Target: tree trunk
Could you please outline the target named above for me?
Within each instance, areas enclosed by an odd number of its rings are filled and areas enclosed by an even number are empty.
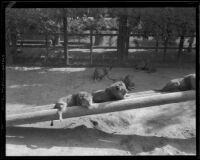
[[[78,36],[78,43],[82,42],[81,41],[81,36]]]
[[[6,63],[9,64],[13,64],[13,57],[11,53],[11,48],[9,44],[11,42],[7,41],[9,42],[6,42]]]
[[[121,44],[123,43],[122,38],[122,25],[123,24],[119,23],[119,31],[117,39],[117,56],[120,64],[122,61],[121,62],[122,58],[121,60],[121,54],[122,50],[121,49],[123,45]]]
[[[187,49],[190,54],[192,50],[192,45],[194,41],[194,36],[195,38],[194,34],[189,40],[189,42],[188,49]]]
[[[117,43],[117,47],[118,51],[117,49],[119,61],[122,64],[127,58],[128,53],[127,52],[127,48],[128,44],[126,43],[128,43],[127,36],[127,16],[125,15],[121,15],[119,21],[119,33]]]
[[[156,42],[156,50],[155,50],[157,54],[158,52],[159,41],[158,37],[155,38]]]
[[[63,8],[63,21],[64,35],[64,57],[65,65],[68,65],[69,63],[68,57],[69,59],[68,54],[68,43],[67,28],[67,10],[64,10]]]
[[[125,39],[126,37],[125,46],[124,59],[125,62],[128,58],[128,56],[129,50],[128,52],[129,48],[129,38],[130,32],[128,28],[127,27],[126,35]]]
[[[92,58],[93,50],[93,31],[94,30],[90,29],[90,65],[92,65],[93,61],[93,56]]]
[[[14,62],[17,52],[17,33],[15,29],[11,32],[11,40],[12,46],[10,50],[9,57],[10,55],[9,59],[9,63],[11,64],[14,64]]]
[[[166,56],[168,44],[168,38],[165,38],[164,43],[164,48],[163,61],[164,63],[166,60]]]
[[[10,49],[11,51],[10,43],[11,41],[10,34],[9,30],[6,30],[6,64],[12,64],[12,57],[11,52]]]
[[[60,39],[61,35],[60,34],[56,34],[56,45],[60,45],[61,37]],[[61,33],[61,29],[59,24],[57,27],[58,27],[58,31],[57,29],[58,33]]]
[[[109,46],[112,46],[112,40],[113,36],[109,36]]]
[[[177,57],[179,61],[182,51],[183,51],[184,41],[184,37],[185,39],[184,35],[181,35],[179,45],[179,49]]]
[[[48,37],[48,33],[45,34],[46,47],[46,51],[45,64],[47,65],[48,64],[49,56],[49,48]]]
[[[94,45],[101,45],[101,44],[103,40],[103,36],[99,35],[97,35],[96,34],[95,39]],[[101,34],[100,33],[97,29],[96,32],[97,34]]]

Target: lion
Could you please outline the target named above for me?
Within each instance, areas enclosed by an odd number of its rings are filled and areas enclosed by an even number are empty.
[[[115,82],[120,81],[122,81],[125,85],[128,91],[132,91],[131,90],[135,89],[135,84],[131,78],[129,74],[127,75],[123,78],[117,79],[110,78],[108,75],[107,78]]]
[[[99,90],[92,93],[93,101],[93,103],[100,103],[109,101],[118,100],[124,99],[124,98],[127,93],[128,92],[124,83],[125,82],[119,81],[117,82],[116,82],[112,84],[104,90]]]
[[[104,68],[98,67],[96,67],[93,74],[93,78],[94,82],[96,80],[101,80],[106,76],[107,76],[109,72],[112,68],[113,67],[107,67],[109,68],[103,67]]]
[[[93,101],[92,96],[91,94],[87,92],[82,91],[75,94],[72,94],[61,98],[59,99],[58,100],[55,104],[54,109],[57,109],[58,111],[59,119],[62,123],[63,118],[62,117],[62,113],[66,111],[67,109],[67,107],[77,106],[81,106],[86,108],[90,108],[90,106],[92,106]],[[52,120],[50,125],[53,126],[53,120]]]
[[[174,92],[183,91],[192,90],[196,89],[196,74],[189,74],[185,76],[184,77],[170,80],[162,89],[158,90],[155,91],[168,92]]]

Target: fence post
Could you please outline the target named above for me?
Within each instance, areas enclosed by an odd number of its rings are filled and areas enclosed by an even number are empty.
[[[11,51],[10,49],[11,53],[9,55],[10,59],[9,57],[9,63],[14,64],[12,63],[16,63],[15,62],[17,51],[17,32],[15,27],[14,26],[11,30],[11,44],[12,42]]]
[[[155,52],[158,53],[159,40],[159,38],[157,34],[155,36],[156,43],[155,46],[156,47]]]
[[[68,24],[67,17],[68,12],[67,14],[67,9],[63,9],[63,18],[62,16],[63,20],[64,36],[64,45],[63,43],[64,47],[64,50],[65,64],[67,67],[69,65],[69,61],[68,50],[68,33],[67,28]]]
[[[129,45],[130,33],[130,29],[128,28],[126,28],[126,37],[125,50],[125,58],[127,61],[129,54]]]
[[[22,43],[23,40],[22,33],[20,33],[20,38],[21,42],[20,40],[20,47],[22,51],[23,45],[23,41]]]
[[[192,51],[192,45],[194,41],[195,36],[193,32],[193,35],[190,37],[188,43],[189,41],[188,49],[187,49],[190,54]]]
[[[169,41],[168,37],[165,37],[164,41],[164,45],[163,58],[163,62],[166,62],[166,56],[168,45],[168,41]]]
[[[48,33],[46,31],[45,36],[45,41],[46,53],[45,62],[47,65],[48,61],[49,52],[48,39]]]
[[[90,29],[90,65],[92,65],[93,61],[92,60],[93,46],[93,31],[94,30]]]

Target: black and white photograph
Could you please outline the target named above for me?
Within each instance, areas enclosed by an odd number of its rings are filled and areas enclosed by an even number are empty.
[[[16,7],[18,2],[10,2],[5,8],[5,104],[5,156],[144,156],[179,156],[197,156],[196,127],[196,68],[199,64],[197,60],[198,26],[198,20],[197,5],[164,6],[116,7],[84,7],[49,7]]]

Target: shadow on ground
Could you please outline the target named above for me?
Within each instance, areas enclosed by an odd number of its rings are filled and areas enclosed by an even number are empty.
[[[160,137],[152,136],[127,135],[121,135],[106,133],[102,131],[92,128],[88,128],[82,125],[75,128],[67,129],[50,129],[46,128],[44,129],[40,128],[22,127],[8,127],[6,131],[6,144],[25,145],[32,149],[44,148],[48,149],[55,146],[60,147],[82,147],[87,148],[85,147],[92,148],[112,148],[124,150],[128,151],[133,155],[138,153],[151,151],[156,148],[160,148],[165,146],[170,145],[185,153],[191,153],[195,154],[195,144],[196,138],[181,139]]]

